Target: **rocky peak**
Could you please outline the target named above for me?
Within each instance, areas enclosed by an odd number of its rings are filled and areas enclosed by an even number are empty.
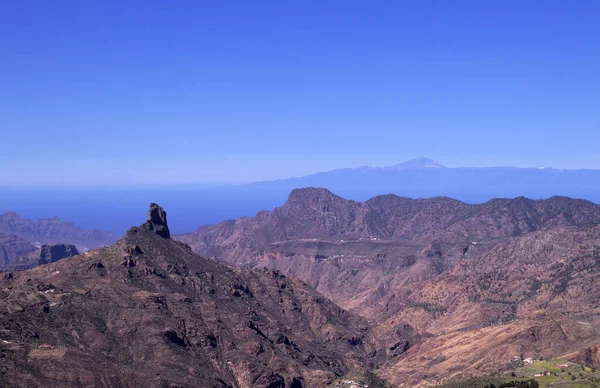
[[[170,233],[167,222],[167,214],[165,210],[160,206],[155,203],[151,203],[148,213],[148,218],[146,222],[143,226],[149,230],[154,232],[160,236],[164,238],[170,238]]]
[[[393,169],[400,169],[404,170],[419,169],[445,168],[445,166],[435,160],[428,158],[422,157],[414,159],[401,163],[392,166]]]
[[[318,188],[311,187],[307,188],[301,188],[292,190],[286,203],[287,206],[301,206],[306,207],[317,204],[330,203],[334,202],[338,200],[346,201],[324,188]]]
[[[54,262],[60,260],[64,258],[75,256],[79,254],[79,252],[75,246],[71,244],[56,244],[52,245],[43,245],[40,250],[39,257],[39,264],[44,264]]]

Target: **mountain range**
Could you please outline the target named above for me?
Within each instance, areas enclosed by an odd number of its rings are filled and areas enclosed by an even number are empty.
[[[203,254],[226,258],[245,257],[266,246],[275,243],[316,239],[342,244],[368,240],[380,245],[384,241],[418,241],[431,240],[467,243],[475,240],[512,237],[550,227],[586,224],[600,219],[600,206],[588,201],[555,196],[545,200],[533,200],[522,197],[511,199],[494,199],[482,204],[469,204],[446,197],[414,199],[392,195],[385,195],[374,197],[365,202],[346,200],[323,188],[294,189],[290,194],[286,203],[270,212],[262,211],[252,218],[248,217],[223,222],[214,226],[202,226],[195,233],[181,235],[181,239]]]
[[[386,364],[381,375],[397,386],[418,386],[510,368],[513,358],[575,356],[600,342],[599,288],[596,283],[600,259],[600,206],[587,201],[561,197],[533,200],[522,197],[492,200],[476,206],[448,198],[411,199],[390,195],[378,196],[364,202],[346,200],[321,187],[293,190],[286,203],[270,212],[259,212],[256,216],[199,228],[196,232],[175,237],[190,245],[196,252],[241,266],[276,269],[287,275],[299,277],[344,308],[382,325],[411,327],[410,346]]]
[[[416,199],[383,194],[362,202],[344,199],[323,187],[292,190],[282,207],[210,226],[201,226],[194,233],[172,235],[164,209],[152,203],[145,223],[131,229],[116,243],[62,259],[47,259],[52,248],[42,248],[42,256],[18,236],[4,238],[9,250],[28,250],[30,270],[5,272],[0,278],[0,386],[104,386],[311,387],[316,386],[425,387],[487,375],[501,376],[541,359],[589,370],[600,367],[600,206],[588,201],[559,196],[538,200],[523,197],[494,199],[477,205],[446,197]],[[64,257],[78,253],[65,247]]]
[[[323,187],[345,198],[360,201],[365,201],[375,196],[389,194],[413,198],[427,198],[446,196],[468,203],[484,203],[493,198],[513,198],[521,196],[536,199],[547,198],[558,195],[589,200],[600,204],[600,170],[571,170],[505,167],[453,168],[431,159],[419,158],[387,167],[364,167],[339,169],[296,178],[246,184],[182,185],[115,186],[111,187],[84,186],[76,187],[0,187],[0,212],[12,211],[33,218],[46,218],[57,215],[64,220],[70,220],[85,229],[99,228],[121,236],[131,225],[136,223],[139,212],[143,211],[149,202],[158,202],[169,209],[172,228],[175,233],[191,232],[201,225],[215,224],[224,220],[256,215],[258,211],[281,206],[293,189],[305,187]],[[81,243],[62,239],[55,242],[69,242],[81,249],[109,244],[117,240],[114,235],[112,240],[93,243]],[[0,230],[4,234],[13,233],[33,242],[29,237],[5,230]],[[56,241],[37,241],[41,243],[52,243]]]
[[[487,167],[470,167],[450,168],[433,159],[422,157],[387,167],[376,167],[342,168],[301,177],[254,183],[243,186],[245,190],[279,191],[288,192],[294,189],[304,187],[324,187],[345,197],[357,200],[364,200],[383,193],[391,193],[407,197],[420,198],[440,196],[447,196],[471,203],[485,202],[492,198],[525,196],[532,198],[545,198],[555,195],[567,196],[600,202],[600,170],[571,170],[547,168]]]

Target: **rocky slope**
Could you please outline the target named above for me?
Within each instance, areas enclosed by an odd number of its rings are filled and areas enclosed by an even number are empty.
[[[62,221],[56,217],[52,218],[36,220],[23,219],[13,212],[9,212],[0,215],[0,234],[11,234],[16,235],[34,244],[45,244],[68,243],[75,245],[82,251],[112,244],[119,238],[111,232],[106,232],[95,229],[89,230],[83,230],[73,223]]]
[[[378,342],[375,329],[364,319],[344,311],[298,279],[289,278],[276,271],[231,269],[215,261],[198,256],[186,245],[170,239],[165,212],[153,204],[146,223],[130,230],[116,244],[26,271],[3,274],[0,286],[0,385],[28,386],[197,387],[307,387],[324,386],[351,371],[365,373],[368,368],[385,361],[390,351]],[[385,332],[387,340],[407,344],[399,331]]]
[[[420,339],[381,367],[381,375],[398,386],[425,386],[450,379],[490,373],[512,367],[515,358],[560,356],[592,349],[600,342],[600,291],[598,275],[600,247],[600,207],[590,202],[555,196],[546,200],[496,199],[480,205],[470,205],[444,197],[416,200],[389,195],[377,197],[363,203],[345,200],[322,189],[302,189],[291,192],[288,202],[273,211],[200,229],[194,233],[178,237],[189,244],[198,252],[250,267],[270,267],[301,278],[343,307],[384,324],[409,327]]]
[[[305,239],[355,239],[362,238],[386,240],[423,240],[436,236],[451,240],[467,240],[515,236],[555,226],[582,225],[600,219],[600,206],[588,201],[559,197],[554,197],[544,200],[532,200],[521,197],[513,199],[495,199],[483,204],[471,205],[445,197],[422,199],[413,199],[389,195],[375,197],[363,203],[345,200],[323,188],[294,189],[283,206],[270,212],[264,211],[251,218],[246,217],[233,221],[227,221],[211,227],[203,227],[194,233],[178,237],[198,251],[210,253],[229,259],[276,242]]]
[[[220,258],[239,265],[266,266],[300,277],[345,308],[360,308],[374,297],[387,294],[388,288],[427,279],[442,273],[470,254],[470,248],[481,242],[513,237],[560,226],[583,225],[600,219],[600,206],[587,201],[558,197],[537,201],[524,198],[492,200],[484,204],[470,205],[445,197],[417,200],[390,195],[380,196],[363,203],[345,200],[324,189],[307,188],[292,191],[286,204],[270,212],[262,211],[252,218],[244,218],[198,229],[195,233],[175,237],[190,245],[197,253]]]
[[[428,337],[406,352],[401,359],[393,362],[385,368],[384,376],[390,377],[402,375],[408,379],[410,386],[424,380],[437,382],[453,377],[492,373],[513,366],[514,358],[565,358],[572,357],[577,360],[590,349],[595,349],[600,341],[600,225],[592,225],[577,227],[561,227],[494,242],[473,248],[470,255],[445,272],[428,280],[395,288],[364,311],[364,315],[385,317],[391,323],[410,322],[418,332],[428,333]],[[422,368],[429,363],[427,370]]]

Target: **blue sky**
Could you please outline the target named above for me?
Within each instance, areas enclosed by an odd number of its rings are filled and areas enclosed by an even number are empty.
[[[600,169],[600,1],[405,1],[383,2],[324,1],[222,2],[192,1],[28,1],[2,2],[0,13],[0,151],[0,184],[113,184],[251,181],[301,175],[328,169],[366,165],[390,165],[424,154],[450,166],[480,166],[505,165]]]

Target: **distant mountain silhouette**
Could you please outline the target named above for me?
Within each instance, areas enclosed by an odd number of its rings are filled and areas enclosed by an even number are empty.
[[[429,158],[424,157],[420,157],[408,161],[399,163],[391,166],[380,167],[364,166],[357,168],[347,168],[337,169],[329,172],[353,171],[366,172],[389,171],[408,170],[413,170],[436,169],[447,168],[437,161]]]
[[[428,158],[422,157],[418,157],[420,158],[413,159],[406,162],[400,163],[393,166],[386,168],[389,169],[399,170],[416,169],[442,168],[446,168],[442,164],[435,160]]]
[[[118,236],[110,232],[101,231],[96,229],[89,230],[85,230],[70,222],[65,222],[56,217],[36,220],[31,220],[19,217],[15,212],[8,212],[0,215],[0,234],[15,235],[20,237],[39,247],[43,244],[69,243],[75,245],[80,250],[85,250],[112,244],[118,239]]]
[[[565,170],[546,168],[488,167],[449,168],[432,159],[422,157],[387,167],[372,167],[346,168],[323,172],[301,177],[254,183],[242,186],[244,190],[269,192],[288,192],[299,187],[324,187],[345,197],[360,200],[387,193],[416,198],[443,196],[447,196],[468,202],[483,202],[492,198],[525,196],[531,198],[546,198],[557,195],[586,199],[600,203],[600,170]]]
[[[10,234],[0,234],[0,271],[3,271],[12,268],[14,262],[17,258],[29,255],[31,253],[36,251],[37,249],[32,243],[18,236]]]

